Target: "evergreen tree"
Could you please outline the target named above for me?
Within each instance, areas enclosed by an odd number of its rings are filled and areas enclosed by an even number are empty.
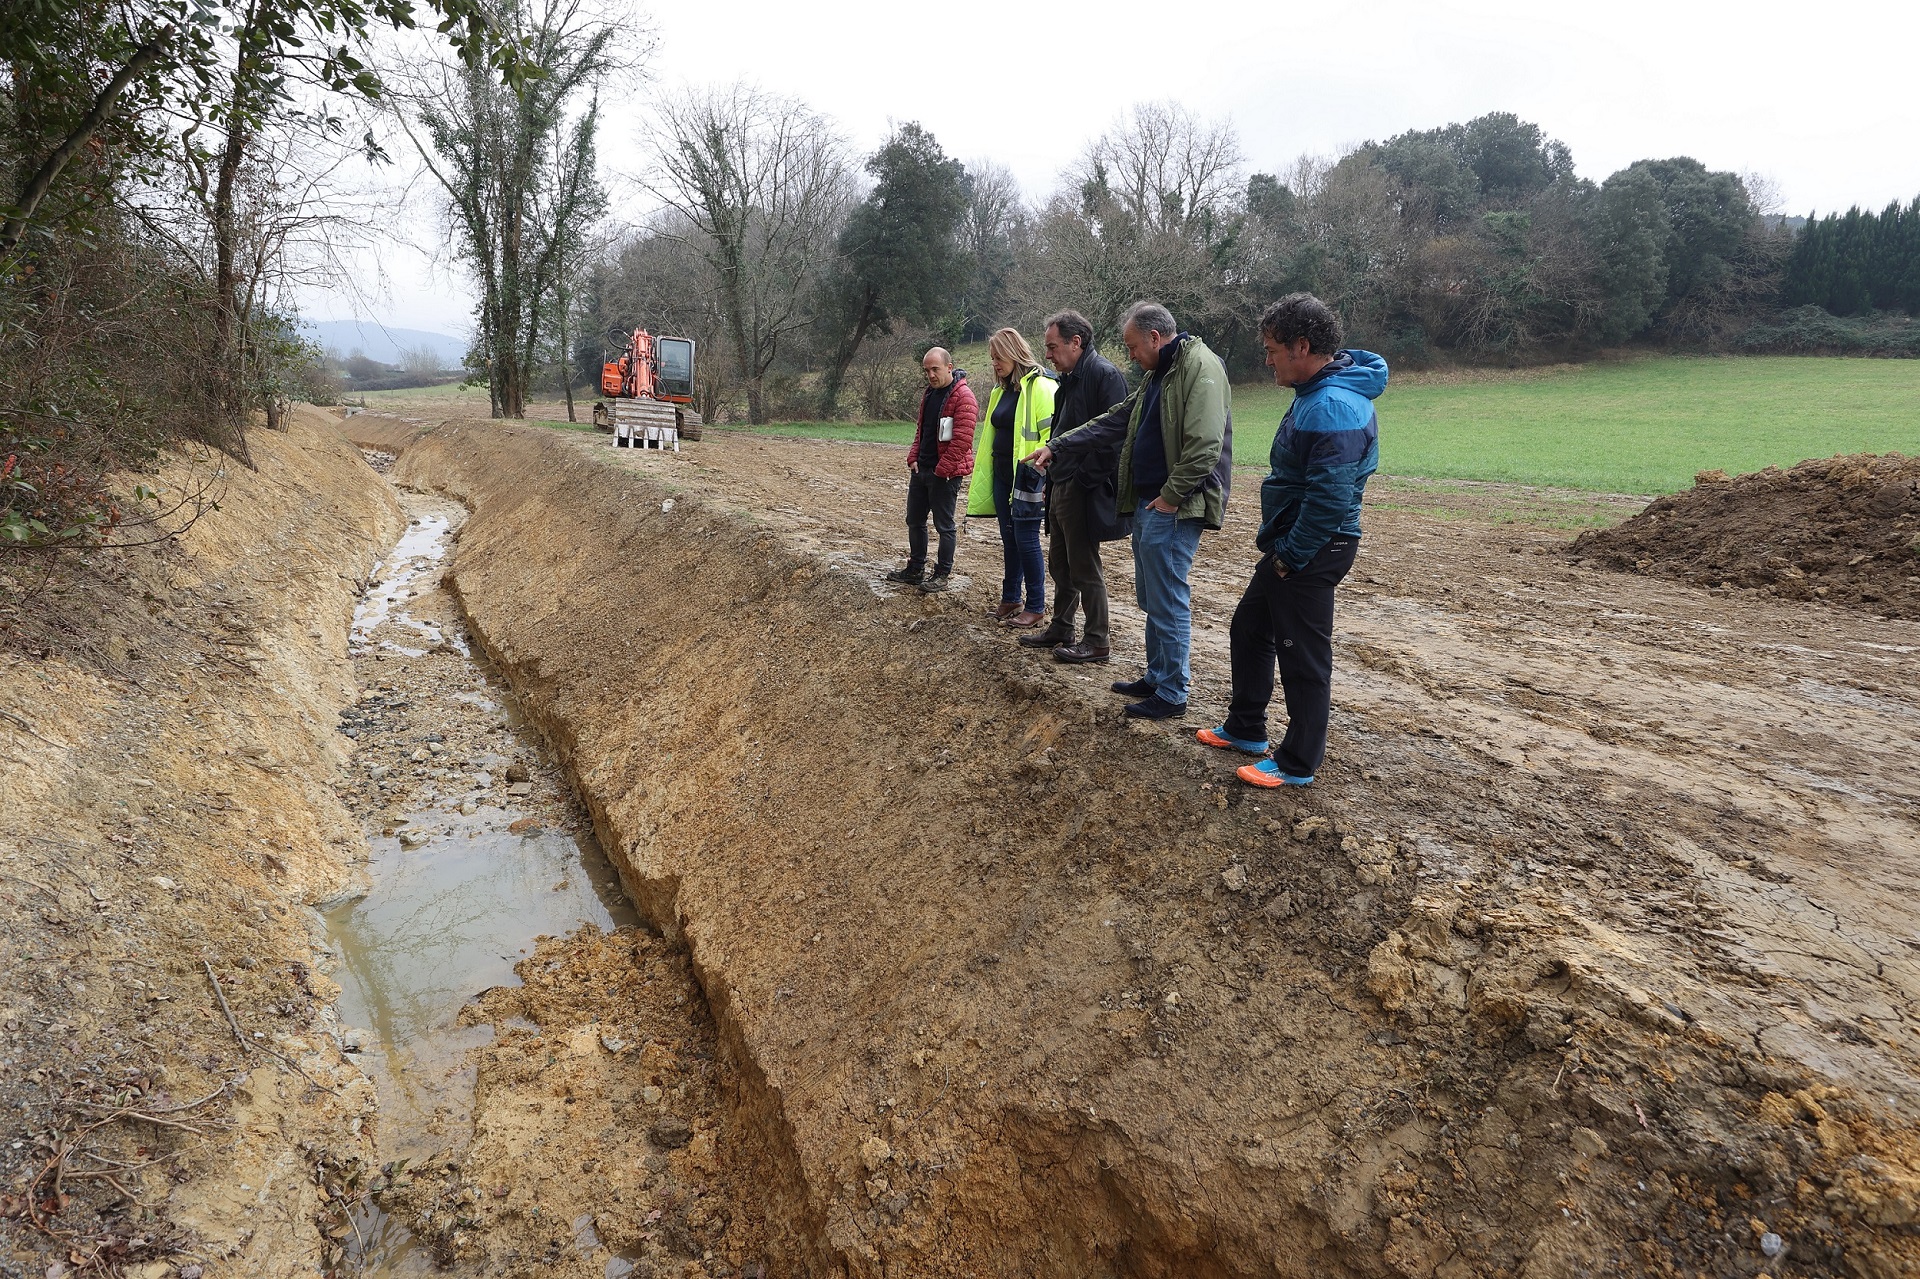
[[[962,251],[959,232],[969,204],[964,165],[946,156],[933,136],[915,122],[902,126],[865,164],[877,185],[852,212],[838,238],[839,267],[829,287],[830,315],[841,336],[822,388],[822,408],[830,417],[847,369],[869,333],[887,330],[896,319],[933,326],[950,312],[965,285],[970,265]]]
[[[1877,215],[1868,215],[1857,207],[1821,218],[1810,215],[1786,263],[1781,297],[1788,306],[1818,306],[1834,315],[1856,315],[1879,309],[1920,314],[1920,197],[1904,206],[1895,201]]]

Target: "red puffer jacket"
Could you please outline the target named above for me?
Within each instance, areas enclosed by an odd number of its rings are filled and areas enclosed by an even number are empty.
[[[938,444],[939,454],[934,474],[942,478],[953,478],[971,475],[974,468],[973,439],[979,416],[978,403],[967,381],[965,371],[955,369],[953,382],[948,392],[942,415],[953,418],[952,439]],[[917,411],[914,417],[916,432],[907,460],[909,469],[916,469],[920,443],[919,424],[921,414]],[[923,388],[921,402],[923,408],[930,390]]]

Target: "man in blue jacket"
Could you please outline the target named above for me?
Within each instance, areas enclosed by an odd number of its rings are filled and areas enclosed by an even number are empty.
[[[1237,769],[1240,780],[1269,788],[1310,785],[1325,753],[1329,724],[1335,591],[1357,557],[1363,492],[1378,463],[1377,418],[1372,403],[1387,387],[1386,361],[1371,352],[1342,349],[1343,329],[1339,318],[1319,299],[1303,293],[1283,297],[1263,314],[1260,334],[1277,383],[1292,387],[1296,395],[1271,444],[1270,473],[1262,482],[1262,522],[1256,541],[1262,555],[1230,626],[1233,691],[1226,723],[1197,733],[1202,744],[1252,754],[1268,753],[1266,717],[1277,667],[1287,710],[1287,732],[1270,757]]]

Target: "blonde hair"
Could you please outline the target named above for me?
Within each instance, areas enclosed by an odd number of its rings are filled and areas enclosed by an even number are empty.
[[[1006,386],[1040,368],[1039,364],[1027,340],[1013,327],[1003,327],[992,334],[988,343],[990,355],[1009,361],[1014,367],[1012,373],[1001,383]]]

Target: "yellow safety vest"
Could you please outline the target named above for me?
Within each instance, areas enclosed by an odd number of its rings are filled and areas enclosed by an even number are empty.
[[[1055,380],[1037,368],[1022,377],[1019,400],[1015,410],[1013,459],[1017,464],[1038,451],[1050,438],[1054,414]],[[976,429],[974,469],[969,487],[966,513],[970,516],[994,515],[995,511],[992,494],[992,414],[1005,388],[996,380]]]

